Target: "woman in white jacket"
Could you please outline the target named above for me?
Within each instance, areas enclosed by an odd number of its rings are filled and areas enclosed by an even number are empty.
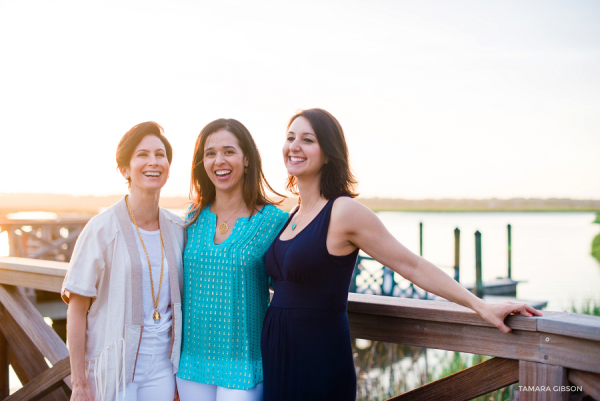
[[[72,400],[113,400],[119,398],[166,401],[173,401],[175,389],[174,375],[178,368],[181,333],[182,252],[184,247],[183,219],[159,207],[160,192],[167,180],[172,156],[172,147],[164,136],[162,127],[155,122],[145,122],[135,126],[123,136],[117,149],[117,167],[129,184],[129,195],[90,220],[78,239],[62,289],[63,300],[69,304],[67,313],[68,331],[67,335],[71,360]]]

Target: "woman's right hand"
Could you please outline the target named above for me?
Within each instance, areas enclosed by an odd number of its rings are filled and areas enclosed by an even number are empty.
[[[73,401],[95,401],[87,382],[80,385],[73,385],[72,392],[70,400]]]

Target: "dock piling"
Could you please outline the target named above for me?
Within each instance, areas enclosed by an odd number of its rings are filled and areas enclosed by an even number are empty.
[[[458,282],[460,282],[460,266],[459,262],[460,256],[460,230],[459,228],[455,228],[454,233],[455,256],[454,261],[454,279]]]
[[[475,295],[480,298],[483,298],[484,292],[483,284],[482,279],[482,256],[481,237],[481,233],[476,230],[475,235],[476,271],[476,276]]]
[[[421,258],[423,255],[423,224],[421,221],[419,224],[419,237],[420,253]]]
[[[512,229],[511,224],[507,224],[508,244],[508,267],[507,276],[508,278],[512,278],[512,254],[511,237],[511,233]]]

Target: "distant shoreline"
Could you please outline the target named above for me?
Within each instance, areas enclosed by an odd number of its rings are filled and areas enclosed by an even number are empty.
[[[600,200],[552,199],[523,198],[503,199],[425,199],[418,200],[381,198],[359,198],[357,200],[374,211],[433,212],[567,212],[600,212]],[[21,211],[43,211],[59,213],[72,213],[95,214],[102,208],[110,206],[119,200],[124,195],[94,196],[79,196],[55,194],[0,194],[0,216]],[[191,203],[189,199],[182,197],[162,197],[161,206],[166,208],[187,209]],[[291,210],[297,203],[297,198],[293,197],[285,200],[281,206],[285,210]]]

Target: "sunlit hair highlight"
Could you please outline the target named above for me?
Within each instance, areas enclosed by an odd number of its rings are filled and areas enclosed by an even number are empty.
[[[327,157],[327,163],[323,165],[320,181],[320,191],[322,196],[328,200],[340,195],[348,195],[352,197],[358,196],[356,189],[357,182],[350,168],[348,150],[343,130],[337,119],[331,113],[319,108],[314,108],[298,111],[290,120],[287,127],[288,131],[294,120],[299,117],[303,117],[308,120],[317,138],[317,141],[321,149]],[[297,177],[290,175],[287,182],[286,189],[295,195],[299,195],[297,184]]]
[[[272,204],[277,205],[283,201],[275,202],[266,196],[265,187],[274,194],[283,198],[285,197],[274,190],[267,181],[262,170],[262,163],[260,154],[254,140],[249,131],[242,123],[234,119],[218,119],[206,125],[201,131],[195,145],[191,174],[190,199],[193,203],[187,219],[188,226],[193,223],[203,209],[214,202],[216,195],[216,189],[205,170],[203,161],[205,144],[209,136],[221,130],[225,130],[233,134],[237,139],[243,154],[248,159],[248,172],[244,174],[242,187],[243,197],[248,209],[253,210],[260,206]]]

